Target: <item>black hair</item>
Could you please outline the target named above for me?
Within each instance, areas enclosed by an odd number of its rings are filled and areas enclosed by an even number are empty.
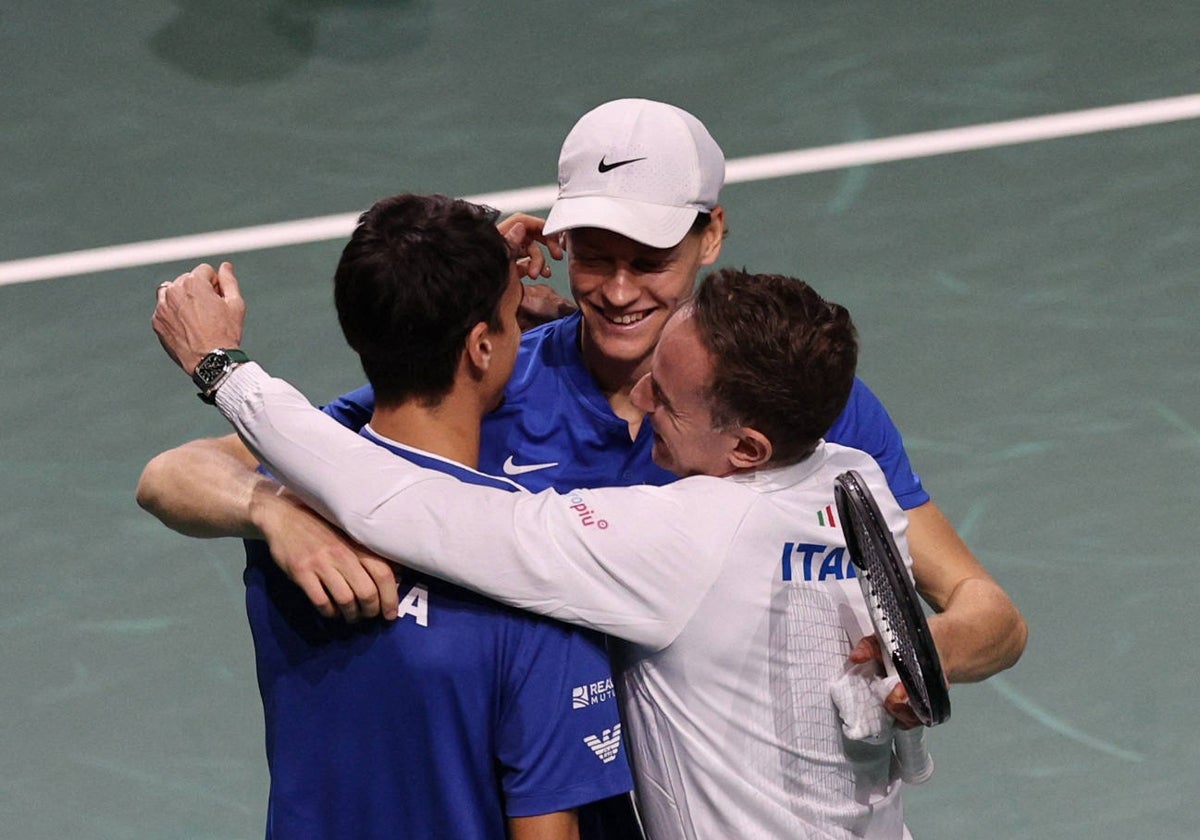
[[[509,254],[506,242],[496,228],[497,210],[440,195],[403,194],[380,200],[363,214],[341,257],[334,277],[335,305],[346,341],[357,353],[379,404],[393,404],[416,396],[434,405],[450,390],[467,335],[481,321],[494,328],[499,326],[499,304],[509,282]]]

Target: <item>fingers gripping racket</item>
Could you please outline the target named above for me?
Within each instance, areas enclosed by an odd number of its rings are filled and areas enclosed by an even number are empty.
[[[896,730],[894,745],[903,781],[919,785],[933,775],[933,762],[924,743],[925,727],[941,724],[950,717],[949,694],[940,661],[913,583],[892,534],[863,478],[856,471],[847,471],[836,478],[834,492],[849,555],[855,569],[883,654],[884,663],[889,675],[898,676],[908,693],[910,706],[923,725],[911,730]]]

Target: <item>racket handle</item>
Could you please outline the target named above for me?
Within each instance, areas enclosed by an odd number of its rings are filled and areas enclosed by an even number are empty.
[[[934,762],[926,747],[925,740],[925,726],[919,726],[909,730],[896,730],[893,743],[899,764],[901,780],[907,784],[918,785],[928,781],[934,773]]]

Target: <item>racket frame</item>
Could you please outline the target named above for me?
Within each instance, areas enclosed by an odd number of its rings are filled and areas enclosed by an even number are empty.
[[[893,741],[901,779],[908,784],[922,784],[933,776],[934,764],[925,742],[925,728],[945,722],[950,717],[950,701],[943,670],[912,580],[891,532],[864,480],[856,471],[850,470],[838,476],[834,487],[836,507],[839,513],[850,559],[854,566],[862,593],[879,641],[885,668],[889,676],[897,676],[908,692],[910,706],[923,725],[907,730],[896,730]],[[914,660],[911,667],[898,654],[900,645],[893,626],[908,634]],[[876,590],[877,585],[885,588],[899,611],[899,622],[891,621]],[[872,565],[860,541],[859,527],[875,543],[879,560]]]

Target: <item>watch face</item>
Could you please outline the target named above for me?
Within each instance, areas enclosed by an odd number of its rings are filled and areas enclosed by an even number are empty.
[[[215,352],[206,355],[200,362],[195,371],[193,378],[197,385],[202,388],[208,388],[218,381],[229,365],[229,360],[225,353]]]

